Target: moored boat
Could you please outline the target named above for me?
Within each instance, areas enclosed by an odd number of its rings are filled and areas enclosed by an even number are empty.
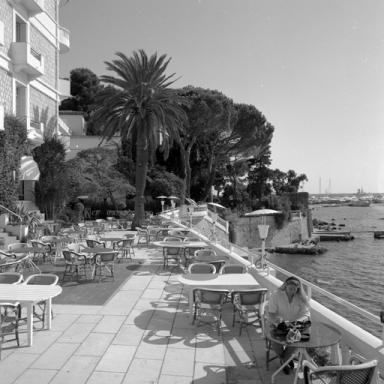
[[[377,239],[384,239],[384,231],[374,231],[374,238]]]

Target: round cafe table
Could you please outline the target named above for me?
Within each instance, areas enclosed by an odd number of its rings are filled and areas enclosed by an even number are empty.
[[[271,325],[269,321],[265,321],[265,334],[267,339],[279,344],[296,348],[297,352],[295,353],[271,375],[271,382],[274,383],[277,374],[281,372],[294,358],[298,358],[297,368],[295,373],[294,384],[297,384],[298,375],[302,368],[302,362],[304,359],[312,361],[312,359],[307,352],[307,348],[317,348],[338,346],[342,336],[340,331],[332,326],[321,322],[312,321],[311,326],[306,330],[310,335],[309,340],[290,343],[286,343],[286,336],[276,334],[275,327]],[[337,352],[335,357],[339,360],[339,355]],[[340,361],[335,362],[340,364]]]

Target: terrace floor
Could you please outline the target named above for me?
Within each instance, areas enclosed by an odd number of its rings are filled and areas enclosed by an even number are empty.
[[[52,330],[34,331],[34,346],[26,347],[26,333],[21,335],[22,346],[16,349],[13,342],[5,343],[0,364],[0,384],[43,384],[47,383],[98,384],[154,383],[165,384],[181,384],[188,383],[201,384],[226,383],[230,384],[269,383],[271,373],[279,366],[276,360],[270,364],[270,371],[266,371],[265,358],[265,342],[259,330],[249,327],[238,337],[238,327],[232,328],[232,309],[230,303],[224,311],[221,337],[212,326],[192,326],[186,297],[183,293],[183,287],[176,278],[182,271],[176,267],[163,270],[161,248],[136,248],[136,256],[144,262],[132,272],[104,305],[54,305],[54,316]],[[278,375],[277,384],[294,381],[292,372],[290,376]]]

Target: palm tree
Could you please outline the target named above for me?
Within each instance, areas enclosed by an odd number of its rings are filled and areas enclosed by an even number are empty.
[[[119,51],[116,55],[117,59],[106,63],[107,69],[114,72],[116,76],[102,75],[101,79],[107,86],[99,93],[94,119],[103,125],[103,137],[109,140],[114,134],[121,133],[121,139],[131,137],[136,142],[136,164],[135,185],[136,189],[135,204],[135,214],[132,225],[132,229],[140,225],[144,218],[144,193],[149,162],[158,146],[162,149],[166,158],[174,141],[180,142],[179,133],[186,118],[182,106],[184,99],[174,90],[168,87],[175,82],[173,73],[168,77],[165,72],[170,60],[164,55],[157,57],[156,53],[148,57],[142,49],[128,57]]]

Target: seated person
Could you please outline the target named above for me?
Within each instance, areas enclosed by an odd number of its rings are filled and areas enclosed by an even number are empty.
[[[287,278],[283,285],[274,292],[270,297],[268,306],[269,316],[269,320],[271,324],[277,325],[282,322],[287,321],[291,322],[298,321],[302,321],[302,322],[310,320],[310,315],[308,299],[303,290],[301,282],[295,277],[292,276]],[[272,343],[271,347],[278,355],[282,364],[292,356],[296,349],[290,346],[286,346],[273,342]],[[290,364],[284,367],[284,373],[289,374],[291,368],[293,368],[293,363],[291,360]]]

